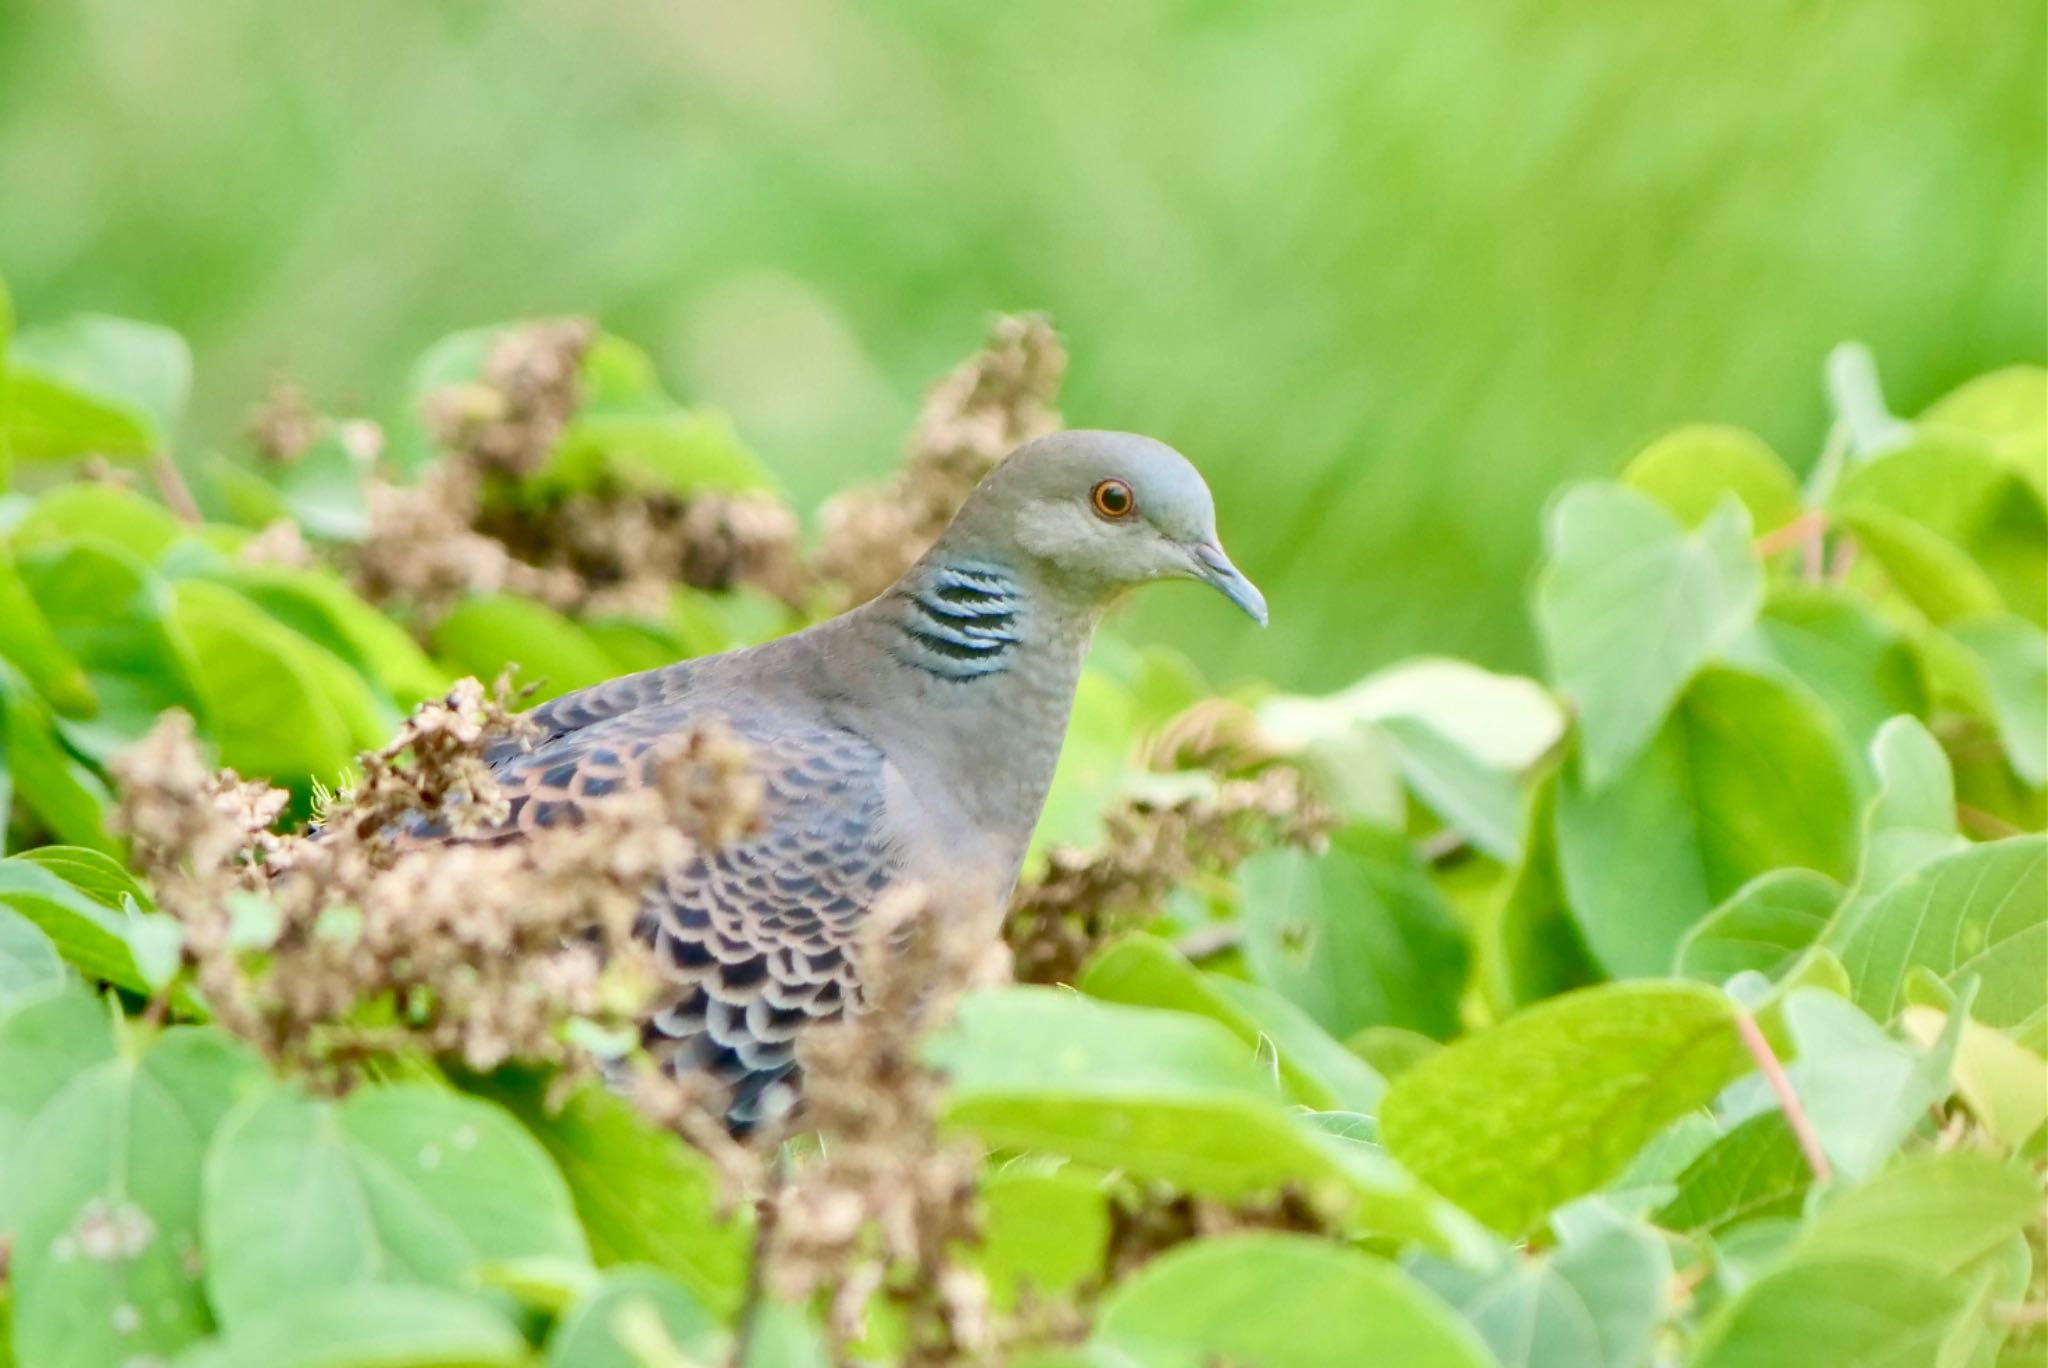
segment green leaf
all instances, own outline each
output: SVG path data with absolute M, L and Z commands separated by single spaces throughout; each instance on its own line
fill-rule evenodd
M 651 1316 L 669 1347 L 704 1365 L 727 1361 L 729 1337 L 720 1323 L 684 1287 L 656 1269 L 622 1268 L 607 1274 L 589 1295 L 570 1309 L 547 1340 L 547 1361 L 551 1368 L 642 1368 L 651 1360 L 636 1350 L 645 1333 L 635 1336 L 635 1317 Z
M 1477 981 L 1496 1017 L 1507 1015 L 1518 1007 L 1597 981 L 1601 976 L 1590 961 L 1582 934 L 1567 907 L 1557 857 L 1556 814 L 1559 777 L 1555 768 L 1539 780 L 1530 802 L 1521 862 L 1496 899 L 1482 908 L 1474 936 Z
M 1769 1110 L 1749 1116 L 1717 1139 L 1678 1175 L 1675 1194 L 1654 1216 L 1656 1224 L 1681 1232 L 1714 1235 L 1754 1218 L 1797 1217 L 1814 1175 L 1781 1111 Z
M 1093 1343 L 1128 1362 L 1159 1368 L 1231 1362 L 1307 1368 L 1350 1368 L 1375 1362 L 1408 1368 L 1491 1368 L 1491 1360 L 1479 1339 L 1415 1281 L 1384 1262 L 1302 1237 L 1259 1233 L 1187 1243 L 1155 1259 L 1108 1296 L 1098 1318 Z
M 1774 586 L 1753 638 L 1756 655 L 1791 673 L 1837 718 L 1847 737 L 1859 748 L 1867 747 L 1881 725 L 1900 714 L 1925 715 L 1930 705 L 1912 645 L 1900 631 L 1842 590 L 1801 584 Z
M 65 975 L 64 963 L 53 944 L 39 926 L 0 900 L 0 1011 L 49 985 L 62 982 Z
M 1953 778 L 1947 757 L 1937 740 L 1916 719 L 1901 717 L 1883 726 L 1871 744 L 1871 762 L 1880 787 L 1863 814 L 1862 860 L 1854 884 L 1855 901 L 1866 902 L 1889 890 L 1898 880 L 1935 858 L 1966 845 L 1958 832 Z
M 1520 1233 L 1560 1204 L 1596 1189 L 1618 1173 L 1648 1141 L 1678 1117 L 1706 1103 L 1750 1065 L 1736 1032 L 1732 1002 L 1717 990 L 1690 983 L 1649 981 L 1585 989 L 1537 1006 L 1447 1047 L 1395 1079 L 1381 1108 L 1381 1137 L 1394 1156 L 1425 1182 L 1504 1234 Z
M 503 1111 L 486 1103 L 429 1085 L 402 1084 L 362 1089 L 337 1104 L 281 1089 L 239 1110 L 225 1123 L 208 1157 L 204 1181 L 208 1296 L 227 1326 L 316 1288 L 370 1282 L 422 1283 L 455 1287 L 483 1263 L 530 1258 L 589 1259 L 567 1188 L 543 1149 Z
M 1959 432 L 1987 440 L 1994 456 L 2008 468 L 2022 475 L 2036 491 L 2048 498 L 2048 384 L 2048 371 L 2039 366 L 2019 365 L 1996 371 L 1967 381 L 1928 409 L 1922 416 L 1919 425 L 1933 433 Z
M 730 1316 L 739 1305 L 747 1275 L 752 1223 L 740 1215 L 720 1211 L 719 1178 L 709 1159 L 671 1132 L 652 1125 L 620 1097 L 597 1085 L 583 1087 L 558 1107 L 547 1105 L 545 1080 L 503 1071 L 472 1086 L 513 1113 L 553 1158 L 567 1185 L 599 1266 L 650 1265 L 672 1275 L 719 1316 Z
M 191 357 L 182 339 L 166 328 L 98 315 L 81 315 L 62 323 L 17 335 L 4 379 L 10 444 L 17 455 L 27 459 L 51 459 L 93 454 L 115 457 L 145 455 L 166 448 L 182 415 L 191 382 Z
M 1881 896 L 1852 914 L 1829 938 L 1851 977 L 1853 999 L 1874 1017 L 1888 1021 L 1903 1007 L 1908 972 L 1917 967 L 1928 970 L 1953 988 L 1971 974 L 1983 980 L 1974 1013 L 1978 1020 L 2024 1037 L 2048 1018 L 2048 837 L 2036 835 L 2011 838 L 1942 855 L 1906 875 Z
M 148 1355 L 166 1356 L 208 1332 L 212 1322 L 200 1283 L 199 1168 L 209 1139 L 223 1114 L 262 1078 L 259 1064 L 240 1045 L 208 1027 L 167 1031 L 140 1059 L 112 1057 L 73 1079 L 36 1117 L 11 1154 L 9 1211 L 14 1225 L 15 1350 L 24 1361 L 54 1368 L 98 1368 Z
M 1953 624 L 1949 632 L 1976 660 L 1981 667 L 1998 730 L 2013 770 L 2027 783 L 2037 789 L 2048 783 L 2048 633 L 2020 618 L 2007 615 Z
M 1547 563 L 1538 580 L 1534 609 L 1556 682 L 1578 711 L 1582 779 L 1596 791 L 1623 773 L 1652 739 L 1696 672 L 1750 628 L 1762 599 L 1762 575 L 1750 549 L 1748 515 L 1731 499 L 1692 534 L 1646 496 L 1608 483 L 1575 486 L 1552 507 L 1546 526 Z
M 31 596 L 4 544 L 0 544 L 0 660 L 11 662 L 56 711 L 74 714 L 89 714 L 98 705 L 90 684 L 80 664 L 64 649 Z
M 215 572 L 216 577 L 288 628 L 320 646 L 372 682 L 402 710 L 446 689 L 451 677 L 422 651 L 405 630 L 376 610 L 331 572 L 271 565 L 253 566 L 234 564 Z
M 774 490 L 774 477 L 741 441 L 728 418 L 714 410 L 676 410 L 660 413 L 584 413 L 566 425 L 546 466 L 524 486 L 531 492 L 550 495 L 606 487 L 622 488 L 628 492 L 671 495 L 684 498 L 706 491 Z
M 1678 946 L 1677 971 L 1681 976 L 1719 984 L 1739 973 L 1752 972 L 1775 979 L 1819 938 L 1845 894 L 1838 882 L 1809 870 L 1780 868 L 1753 879 L 1691 929 Z
M 1467 969 L 1466 941 L 1450 908 L 1399 837 L 1356 825 L 1337 833 L 1322 856 L 1286 848 L 1262 852 L 1241 865 L 1238 876 L 1246 958 L 1256 978 L 1298 1004 L 1326 1030 L 1341 1037 L 1369 1025 L 1392 1023 L 1442 1037 L 1457 1027 L 1456 1005 Z
M 530 697 L 537 703 L 610 678 L 618 671 L 611 659 L 576 623 L 538 603 L 509 595 L 474 598 L 457 605 L 434 631 L 433 649 L 452 666 L 454 675 L 471 674 L 488 681 L 510 666 L 518 666 L 518 679 L 540 685 Z
M 1794 1258 L 1765 1274 L 1722 1308 L 1705 1329 L 1693 1362 L 1696 1368 L 1855 1368 L 1896 1368 L 1910 1364 L 1934 1364 L 1942 1341 L 1969 1301 L 1962 1287 L 1897 1259 L 1866 1256 L 1816 1255 Z
M 12 775 L 20 804 L 33 813 L 56 839 L 104 848 L 114 847 L 103 820 L 112 800 L 101 779 L 66 750 L 57 733 L 57 725 L 40 700 L 5 661 L 0 661 L 0 760 Z M 0 803 L 0 836 L 4 836 L 5 805 Z
M 0 859 L 0 902 L 40 927 L 66 961 L 89 979 L 102 980 L 147 996 L 153 985 L 137 962 L 133 941 L 136 931 L 136 918 L 79 889 L 48 866 L 49 857 L 34 852 Z
M 49 871 L 106 908 L 125 913 L 132 909 L 148 912 L 155 911 L 154 901 L 133 874 L 117 860 L 98 850 L 68 846 L 44 846 L 24 852 L 13 858 Z
M 1319 1082 L 1328 1095 L 1327 1108 L 1375 1114 L 1385 1091 L 1385 1081 L 1362 1057 L 1329 1035 L 1310 1016 L 1282 995 L 1259 985 L 1223 975 L 1210 975 L 1218 992 L 1252 1022 L 1263 1042 L 1285 1060 L 1292 1060 Z
M 1838 521 L 1882 567 L 1895 587 L 1937 625 L 1963 618 L 2000 612 L 2004 605 L 1996 586 L 1963 549 L 1902 513 L 1877 505 L 1864 505 L 1842 511 Z
M 980 1194 L 985 1214 L 985 1233 L 979 1261 L 1000 1306 L 1014 1306 L 1025 1289 L 1038 1296 L 1065 1294 L 1102 1269 L 1111 1232 L 1111 1220 L 1101 1178 L 1063 1168 L 1052 1173 L 1003 1168 L 985 1177 Z
M 176 1360 L 172 1368 L 520 1368 L 531 1363 L 524 1340 L 502 1315 L 478 1297 L 433 1288 L 364 1284 L 310 1288 L 303 1295 L 279 1301 L 231 1328 L 226 1336 L 194 1347 Z
M 1397 1027 L 1373 1026 L 1356 1033 L 1344 1042 L 1345 1048 L 1355 1054 L 1384 1079 L 1391 1079 L 1442 1048 L 1441 1042 L 1415 1032 Z
M 1254 1050 L 1266 1039 L 1275 1046 L 1281 1080 L 1291 1098 L 1310 1108 L 1373 1112 L 1385 1086 L 1364 1062 L 1351 1055 L 1290 1003 L 1271 995 L 1242 999 L 1235 990 L 1251 988 L 1196 969 L 1161 939 L 1135 932 L 1113 941 L 1092 956 L 1074 985 L 1087 995 L 1107 1001 L 1194 1013 L 1219 1022 Z
M 1848 751 L 1832 720 L 1809 699 L 1773 678 L 1716 667 L 1702 672 L 1651 746 L 1605 788 L 1595 791 L 1578 775 L 1564 774 L 1558 798 L 1558 850 L 1566 898 L 1595 958 L 1613 975 L 1666 973 L 1685 934 L 1712 908 L 1760 873 L 1785 866 L 1804 867 L 1838 879 L 1849 875 L 1856 844 L 1855 798 Z
M 60 982 L 21 998 L 0 1010 L 0 1087 L 0 1226 L 4 1226 L 19 1187 L 12 1149 L 41 1110 L 72 1081 L 114 1055 L 114 1042 L 108 1008 L 76 983 Z
M 1478 759 L 1426 723 L 1410 718 L 1394 718 L 1380 724 L 1392 743 L 1403 774 L 1411 789 L 1445 824 L 1465 836 L 1476 850 L 1511 865 L 1520 855 L 1520 802 L 1511 776 L 1486 767 Z
M 367 471 L 338 433 L 326 431 L 277 474 L 279 492 L 286 512 L 312 536 L 337 541 L 358 541 L 369 531 L 369 513 L 365 478 Z
M 1460 1269 L 1424 1258 L 1410 1265 L 1417 1277 L 1455 1307 L 1487 1342 L 1501 1368 L 1634 1368 L 1648 1359 L 1653 1336 L 1661 1320 L 1673 1263 L 1662 1241 L 1647 1229 L 1590 1210 L 1551 1255 L 1516 1261 L 1489 1272 Z
M 322 648 L 280 624 L 225 585 L 189 579 L 176 585 L 176 625 L 190 645 L 222 764 L 246 776 L 268 778 L 286 786 L 303 787 L 309 778 L 330 779 L 348 767 L 358 749 L 378 746 L 387 734 L 386 718 L 357 676 Z
M 1418 657 L 1383 668 L 1326 701 L 1356 725 L 1410 721 L 1424 725 L 1492 770 L 1507 774 L 1523 773 L 1556 747 L 1565 729 L 1565 715 L 1556 700 L 1537 682 L 1523 677 L 1493 673 L 1465 661 L 1439 657 Z
M 1291 1182 L 1338 1213 L 1466 1259 L 1485 1243 L 1468 1222 L 1373 1150 L 1299 1123 L 1282 1108 L 1276 1079 L 1261 1070 L 1251 1049 L 1217 1022 L 1194 1015 L 1112 1004 L 1053 989 L 1023 987 L 977 993 L 964 1001 L 953 1027 L 928 1044 L 928 1057 L 951 1076 L 947 1118 L 997 1147 L 1041 1150 L 1222 1197 L 1267 1193 Z
M 13 545 L 22 550 L 86 537 L 113 545 L 147 563 L 156 563 L 173 544 L 193 531 L 160 505 L 131 490 L 117 486 L 85 481 L 59 485 L 42 493 L 12 532 Z
M 163 711 L 176 707 L 195 714 L 203 731 L 209 720 L 193 680 L 186 646 L 170 625 L 172 598 L 167 583 L 131 553 L 110 543 L 84 538 L 47 543 L 21 552 L 17 561 L 22 577 L 60 642 L 84 668 L 101 705 L 92 719 L 63 721 L 65 739 L 95 760 L 102 762 L 146 733 Z
M 1743 429 L 1718 425 L 1700 425 L 1683 428 L 1657 439 L 1631 460 L 1620 477 L 1623 484 L 1654 498 L 1689 528 L 1702 525 L 1731 493 L 1747 508 L 1757 534 L 1769 533 L 1798 516 L 1803 502 L 1796 477 L 1765 441 Z
M 1848 1001 L 1817 988 L 1796 988 L 1787 996 L 1781 1012 L 1797 1056 L 1787 1072 L 1826 1155 L 1838 1173 L 1853 1181 L 1877 1172 L 1925 1116 L 1929 1107 L 1948 1095 L 1950 1073 L 1959 1042 L 1959 1022 L 1952 1022 L 1950 1033 L 1925 1053 L 1892 1038 Z
M 1958 1094 L 1990 1133 L 2008 1148 L 2017 1149 L 2041 1130 L 2048 1117 L 2048 1060 L 1996 1030 L 1965 1019 L 1955 1062 L 1954 1078 Z M 1922 1049 L 1933 1050 L 1949 1029 L 1949 1013 L 1931 1007 L 1911 1006 L 1902 1014 L 1901 1027 Z
M 2033 1179 L 2021 1168 L 1976 1152 L 1915 1154 L 1858 1186 L 1824 1201 L 1798 1247 L 1802 1253 L 1887 1256 L 1942 1275 L 1957 1273 L 1990 1253 L 2028 1225 L 2039 1213 L 2042 1193 Z

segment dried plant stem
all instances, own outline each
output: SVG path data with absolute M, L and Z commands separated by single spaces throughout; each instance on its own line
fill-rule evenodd
M 1816 1132 L 1798 1097 L 1789 1077 L 1757 1023 L 1748 1013 L 1738 1011 L 1736 1018 L 1737 1029 L 1745 1046 L 1756 1062 L 1772 1091 L 1809 1167 L 1818 1181 L 1825 1182 L 1832 1179 L 1832 1169 Z
M 151 478 L 166 506 L 181 522 L 195 526 L 203 523 L 204 519 L 196 501 L 178 468 L 167 453 L 158 450 L 149 457 L 148 466 Z
M 772 1161 L 765 1190 L 756 1203 L 756 1220 L 751 1246 L 745 1287 L 735 1318 L 735 1335 L 730 1363 L 732 1368 L 747 1368 L 766 1287 L 768 1263 L 773 1253 L 777 1224 L 787 1185 L 787 1155 L 779 1148 Z
M 1756 538 L 1754 548 L 1758 556 L 1765 559 L 1796 546 L 1806 548 L 1809 555 L 1815 553 L 1826 530 L 1826 516 L 1818 511 L 1810 511 L 1802 514 L 1781 526 Z

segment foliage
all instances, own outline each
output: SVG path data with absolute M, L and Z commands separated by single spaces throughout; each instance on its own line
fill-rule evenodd
M 717 417 L 671 400 L 628 344 L 576 325 L 462 336 L 434 350 L 391 433 L 275 408 L 302 435 L 183 482 L 163 456 L 184 374 L 181 349 L 156 332 L 93 318 L 27 334 L 0 431 L 15 460 L 0 539 L 0 1206 L 8 1351 L 20 1365 L 611 1365 L 997 1357 L 1036 1363 L 1565 1365 L 2028 1362 L 2043 1340 L 2042 1166 L 2048 1159 L 2048 882 L 2044 868 L 2042 374 L 2021 368 L 1978 379 L 1913 422 L 1849 410 L 1807 482 L 1753 435 L 1691 428 L 1551 504 L 1532 615 L 1551 662 L 1546 683 L 1437 658 L 1400 663 L 1329 696 L 1210 691 L 1184 660 L 1105 639 L 1091 663 L 1012 934 L 1021 984 L 976 987 L 987 946 L 905 950 L 877 1015 L 829 1041 L 812 1123 L 772 1158 L 683 1122 L 677 1099 L 577 1082 L 574 1054 L 597 1047 L 593 999 L 541 1012 L 485 1051 L 446 1014 L 462 994 L 512 996 L 540 948 L 505 940 L 491 975 L 414 947 L 321 1008 L 305 949 L 420 917 L 481 957 L 509 883 L 458 863 L 477 920 L 390 874 L 371 837 L 405 812 L 487 800 L 459 693 L 399 721 L 461 674 L 517 665 L 558 687 L 784 631 L 847 600 L 847 582 L 785 535 L 747 541 L 734 510 L 768 508 L 761 468 Z M 1005 324 L 991 352 L 935 394 L 906 482 L 993 459 L 970 435 L 1013 432 L 974 404 L 1049 406 L 1048 334 Z M 540 536 L 591 512 L 656 526 L 700 582 L 661 584 Z M 289 851 L 261 826 L 285 800 L 337 823 L 317 896 L 250 880 L 238 851 Z M 132 748 L 175 707 L 213 760 L 270 784 L 164 784 L 165 751 Z M 437 544 L 396 545 L 430 491 L 455 489 Z M 337 1017 L 356 1030 L 344 1076 L 315 1047 Z M 79 453 L 138 460 L 154 491 L 112 466 L 82 480 Z

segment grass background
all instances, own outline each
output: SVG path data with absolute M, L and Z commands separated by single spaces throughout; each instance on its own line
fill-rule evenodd
M 1182 445 L 1213 477 L 1232 551 L 1271 594 L 1275 627 L 1260 638 L 1192 589 L 1145 595 L 1127 628 L 1193 647 L 1210 671 L 1325 687 L 1412 650 L 1450 651 L 1505 668 L 1533 663 L 1521 606 L 1543 494 L 1569 473 L 1611 470 L 1640 440 L 1694 418 L 1746 423 L 1804 466 L 1826 425 L 1818 369 L 1830 344 L 1854 336 L 1875 348 L 1896 406 L 1910 412 L 1966 376 L 2014 360 L 2048 360 L 2048 55 L 2043 6 L 2000 0 L 1763 0 L 1739 6 L 1174 0 L 1028 0 L 997 6 L 882 0 L 352 0 L 342 5 L 0 0 L 0 264 L 26 323 L 91 308 L 166 322 L 191 338 L 199 359 L 196 444 L 233 445 L 242 413 L 274 375 L 300 378 L 325 405 L 387 413 L 411 358 L 447 330 L 527 314 L 586 311 L 653 349 L 680 392 L 727 408 L 804 504 L 892 465 L 920 387 L 973 345 L 990 310 L 1050 309 L 1073 345 L 1069 421 L 1146 429 Z

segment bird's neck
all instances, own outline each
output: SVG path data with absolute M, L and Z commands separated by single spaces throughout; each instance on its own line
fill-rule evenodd
M 1015 841 L 1018 860 L 1038 817 L 1056 763 L 1085 654 L 1100 614 L 1098 604 L 1080 599 L 1030 569 L 1003 558 L 966 552 L 941 542 L 866 610 L 870 639 L 893 662 L 912 707 L 905 715 L 923 732 L 945 734 L 945 753 L 975 776 L 971 801 L 985 810 L 968 814 L 986 829 L 1003 832 Z

